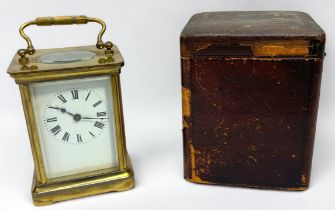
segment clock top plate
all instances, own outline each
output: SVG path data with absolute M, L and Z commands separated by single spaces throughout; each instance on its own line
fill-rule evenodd
M 57 71 L 72 70 L 76 70 L 80 69 L 83 71 L 87 71 L 99 69 L 109 69 L 115 67 L 120 67 L 124 65 L 124 61 L 116 45 L 114 45 L 112 49 L 114 53 L 112 56 L 107 56 L 104 49 L 100 50 L 96 48 L 93 44 L 89 46 L 85 46 L 62 48 L 42 49 L 36 50 L 35 55 L 28 55 L 27 58 L 29 59 L 27 63 L 21 64 L 19 61 L 20 56 L 16 53 L 12 61 L 9 66 L 7 71 L 10 75 L 14 77 L 20 74 L 29 74 L 40 73 L 44 72 L 57 73 Z M 62 62 L 50 62 L 49 58 L 53 57 L 52 54 L 56 56 L 56 57 L 63 53 L 67 53 L 69 52 L 86 52 L 87 56 L 91 56 L 84 59 L 75 60 L 76 58 L 72 59 L 74 60 L 69 59 Z M 45 62 L 43 62 L 43 58 Z

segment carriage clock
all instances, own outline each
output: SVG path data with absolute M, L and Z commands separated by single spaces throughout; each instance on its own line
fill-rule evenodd
M 7 71 L 19 86 L 34 160 L 34 174 L 32 188 L 32 197 L 35 205 L 46 205 L 65 200 L 114 191 L 124 191 L 134 187 L 133 172 L 126 149 L 119 74 L 124 61 L 117 47 L 110 42 L 102 42 L 102 36 L 106 29 L 106 24 L 100 19 L 83 16 L 61 16 L 57 17 L 41 17 L 21 25 L 19 32 L 28 44 L 27 49 L 21 49 L 16 53 Z M 98 36 L 96 45 L 56 49 L 35 50 L 29 37 L 25 34 L 24 29 L 32 25 L 43 26 L 81 24 L 85 24 L 92 22 L 100 24 L 102 28 Z

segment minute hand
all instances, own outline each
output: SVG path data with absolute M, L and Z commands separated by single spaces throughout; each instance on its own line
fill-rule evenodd
M 103 120 L 106 119 L 110 119 L 108 118 L 101 118 L 87 117 L 83 117 L 80 119 L 99 119 Z

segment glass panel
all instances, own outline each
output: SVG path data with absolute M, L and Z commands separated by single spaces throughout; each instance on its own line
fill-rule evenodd
M 38 58 L 38 62 L 43 63 L 51 64 L 70 63 L 78 62 L 92 59 L 93 58 L 96 56 L 96 53 L 89 51 L 68 51 L 64 52 L 60 52 L 52 53 L 45 55 L 42 56 Z
M 110 76 L 59 81 L 51 82 L 35 83 L 29 85 L 32 96 L 32 103 L 42 151 L 47 178 L 55 178 L 82 173 L 111 168 L 118 169 L 118 164 L 117 141 L 115 131 L 112 90 Z

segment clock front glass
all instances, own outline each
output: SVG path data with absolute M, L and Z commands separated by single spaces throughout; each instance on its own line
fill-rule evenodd
M 112 90 L 110 77 L 100 77 L 50 82 L 36 83 L 29 85 L 32 96 L 32 103 L 40 141 L 47 178 L 53 178 L 98 170 L 118 167 L 117 143 L 115 131 Z

